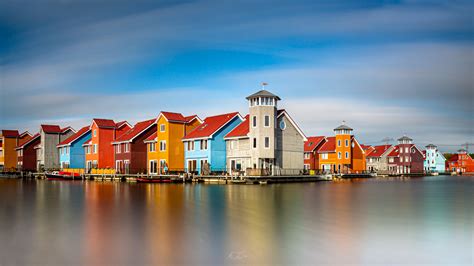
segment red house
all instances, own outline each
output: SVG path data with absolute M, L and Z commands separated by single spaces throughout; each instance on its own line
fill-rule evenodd
M 35 147 L 41 143 L 41 138 L 39 133 L 38 133 L 31 137 L 27 137 L 21 140 L 15 150 L 17 151 L 17 167 L 18 171 L 37 171 L 37 153 Z
M 319 155 L 318 151 L 323 145 L 326 141 L 325 137 L 323 136 L 315 136 L 311 137 L 308 137 L 304 144 L 304 168 L 306 171 L 311 170 L 318 170 L 319 166 Z
M 446 172 L 468 173 L 474 173 L 474 161 L 472 158 L 465 149 L 460 149 L 457 154 L 452 155 L 450 159 L 446 161 Z
M 394 146 L 394 149 L 387 155 L 388 161 L 388 166 L 389 174 L 411 174 L 413 173 L 420 174 L 424 172 L 424 157 L 422 151 L 417 148 L 412 142 L 413 140 L 406 136 L 404 136 L 398 139 L 398 145 Z
M 136 123 L 130 130 L 129 130 L 116 139 L 113 143 L 115 156 L 115 169 L 117 174 L 126 174 L 147 173 L 147 145 L 144 141 L 151 135 L 155 135 L 157 128 L 156 123 L 156 119 L 152 119 Z

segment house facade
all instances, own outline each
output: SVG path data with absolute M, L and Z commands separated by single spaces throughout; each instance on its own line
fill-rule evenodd
M 366 158 L 367 170 L 374 173 L 383 174 L 387 174 L 389 173 L 388 168 L 388 154 L 394 149 L 393 145 L 388 144 L 386 145 L 380 145 L 372 146 L 372 149 L 367 149 L 371 151 L 367 154 Z
M 29 132 L 25 132 L 21 134 L 19 134 L 18 130 L 0 130 L 0 171 L 15 171 L 17 167 L 17 157 L 16 148 L 22 140 L 27 138 L 31 138 L 31 134 Z
M 45 170 L 60 169 L 59 158 L 59 152 L 57 148 L 57 145 L 77 132 L 72 127 L 61 128 L 57 125 L 41 125 L 39 133 L 41 137 L 41 143 L 35 147 L 37 154 L 37 171 Z
M 154 137 L 146 139 L 148 153 L 147 154 L 147 162 L 148 173 L 153 174 L 157 174 L 167 172 L 183 172 L 185 168 L 185 148 L 181 139 L 187 134 L 203 123 L 203 121 L 196 115 L 184 116 L 180 113 L 168 112 L 162 111 L 158 116 L 156 120 L 156 134 Z
M 115 172 L 118 174 L 128 174 L 147 173 L 147 144 L 143 141 L 156 132 L 156 122 L 155 118 L 150 120 L 142 121 L 137 123 L 129 130 L 116 139 L 113 143 L 115 156 L 114 155 L 115 163 Z
M 317 171 L 319 168 L 319 155 L 318 151 L 326 141 L 326 138 L 323 136 L 313 136 L 306 139 L 309 139 L 305 142 L 304 147 L 304 168 L 307 172 L 309 170 L 313 170 Z
M 227 158 L 226 163 L 227 172 L 231 174 L 236 174 L 244 172 L 248 169 L 252 168 L 251 159 L 251 149 L 250 140 L 248 136 L 249 130 L 249 115 L 246 115 L 243 121 L 228 133 L 224 138 L 226 142 L 226 154 Z
M 82 145 L 91 138 L 91 131 L 89 126 L 87 126 L 82 128 L 72 135 L 57 145 L 58 150 L 59 154 L 59 163 L 61 169 L 66 169 L 70 168 L 75 169 L 79 169 L 84 168 L 85 164 L 85 153 L 84 149 Z
M 207 174 L 211 172 L 226 172 L 226 143 L 223 137 L 243 121 L 243 117 L 237 112 L 207 117 L 204 119 L 203 123 L 187 134 L 182 140 L 184 144 L 185 154 L 185 171 L 189 173 L 194 173 Z
M 474 173 L 474 161 L 472 157 L 468 154 L 467 150 L 463 149 L 459 149 L 461 150 L 458 150 L 457 154 L 452 155 L 446 162 L 446 172 L 455 172 L 459 174 L 468 173 Z
M 424 171 L 427 173 L 441 173 L 445 172 L 446 159 L 443 155 L 438 149 L 436 145 L 432 144 L 430 144 L 425 147 L 426 149 L 427 150 L 423 151 L 424 157 Z
M 85 150 L 85 157 L 86 165 L 85 163 L 86 172 L 88 172 L 92 169 L 115 169 L 114 150 L 112 143 L 114 141 L 124 133 L 131 129 L 131 125 L 125 121 L 119 122 L 117 123 L 109 119 L 100 119 L 94 118 L 90 126 L 91 134 L 91 139 L 82 144 Z
M 366 153 L 353 134 L 352 135 L 353 129 L 344 124 L 334 129 L 335 137 L 326 137 L 326 142 L 321 147 L 318 152 L 319 156 L 319 170 L 323 172 L 332 173 L 361 173 L 366 171 Z
M 404 136 L 398 139 L 398 145 L 394 146 L 393 150 L 387 155 L 388 159 L 389 174 L 394 174 L 398 175 L 403 174 L 419 174 L 424 172 L 424 157 L 422 151 L 417 148 L 413 143 L 412 139 L 406 136 Z
M 20 171 L 31 171 L 29 172 L 37 171 L 37 153 L 35 147 L 39 145 L 41 140 L 41 135 L 38 133 L 31 137 L 26 137 L 20 141 L 18 146 L 16 147 L 17 159 L 17 170 Z

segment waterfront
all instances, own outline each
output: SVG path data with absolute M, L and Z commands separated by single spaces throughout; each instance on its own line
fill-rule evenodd
M 199 265 L 248 264 L 354 264 L 363 265 L 398 264 L 410 265 L 418 264 L 473 265 L 473 213 L 474 177 L 437 176 L 439 177 L 350 180 L 338 182 L 263 185 L 139 184 L 119 182 L 26 180 L 0 178 L 0 265 L 27 265 L 36 264 L 59 265 L 126 265 L 149 264 L 165 265 L 186 264 Z

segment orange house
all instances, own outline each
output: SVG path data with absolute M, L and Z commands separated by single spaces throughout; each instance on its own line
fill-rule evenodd
M 157 174 L 167 172 L 180 172 L 184 171 L 184 145 L 181 139 L 189 132 L 204 122 L 196 115 L 186 116 L 186 117 L 179 113 L 167 112 L 161 112 L 156 120 L 157 132 L 145 141 L 147 144 L 147 162 L 148 173 L 153 174 Z
M 112 142 L 132 127 L 128 122 L 124 121 L 116 123 L 112 120 L 108 119 L 93 119 L 91 126 L 91 139 L 84 144 L 85 150 L 86 171 L 93 169 L 110 169 L 114 168 L 114 149 Z
M 0 171 L 15 171 L 17 164 L 17 153 L 15 149 L 18 146 L 19 142 L 32 136 L 29 132 L 25 132 L 20 135 L 17 130 L 1 130 L 0 133 Z
M 355 137 L 352 133 L 353 129 L 344 124 L 334 129 L 335 137 L 326 137 L 326 141 L 318 151 L 319 157 L 319 170 L 334 173 L 359 173 L 366 170 L 366 153 Z

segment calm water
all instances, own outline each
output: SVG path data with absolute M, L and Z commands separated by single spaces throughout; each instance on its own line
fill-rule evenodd
M 473 211 L 474 177 L 441 177 L 382 180 L 375 179 L 349 182 L 265 185 L 207 185 L 133 184 L 110 182 L 27 181 L 0 179 L 0 265 L 28 265 L 32 264 L 63 265 L 125 265 L 148 264 L 165 265 L 186 264 L 199 265 L 252 264 L 328 264 L 361 264 L 365 265 L 398 264 L 408 265 L 421 264 L 473 265 Z

